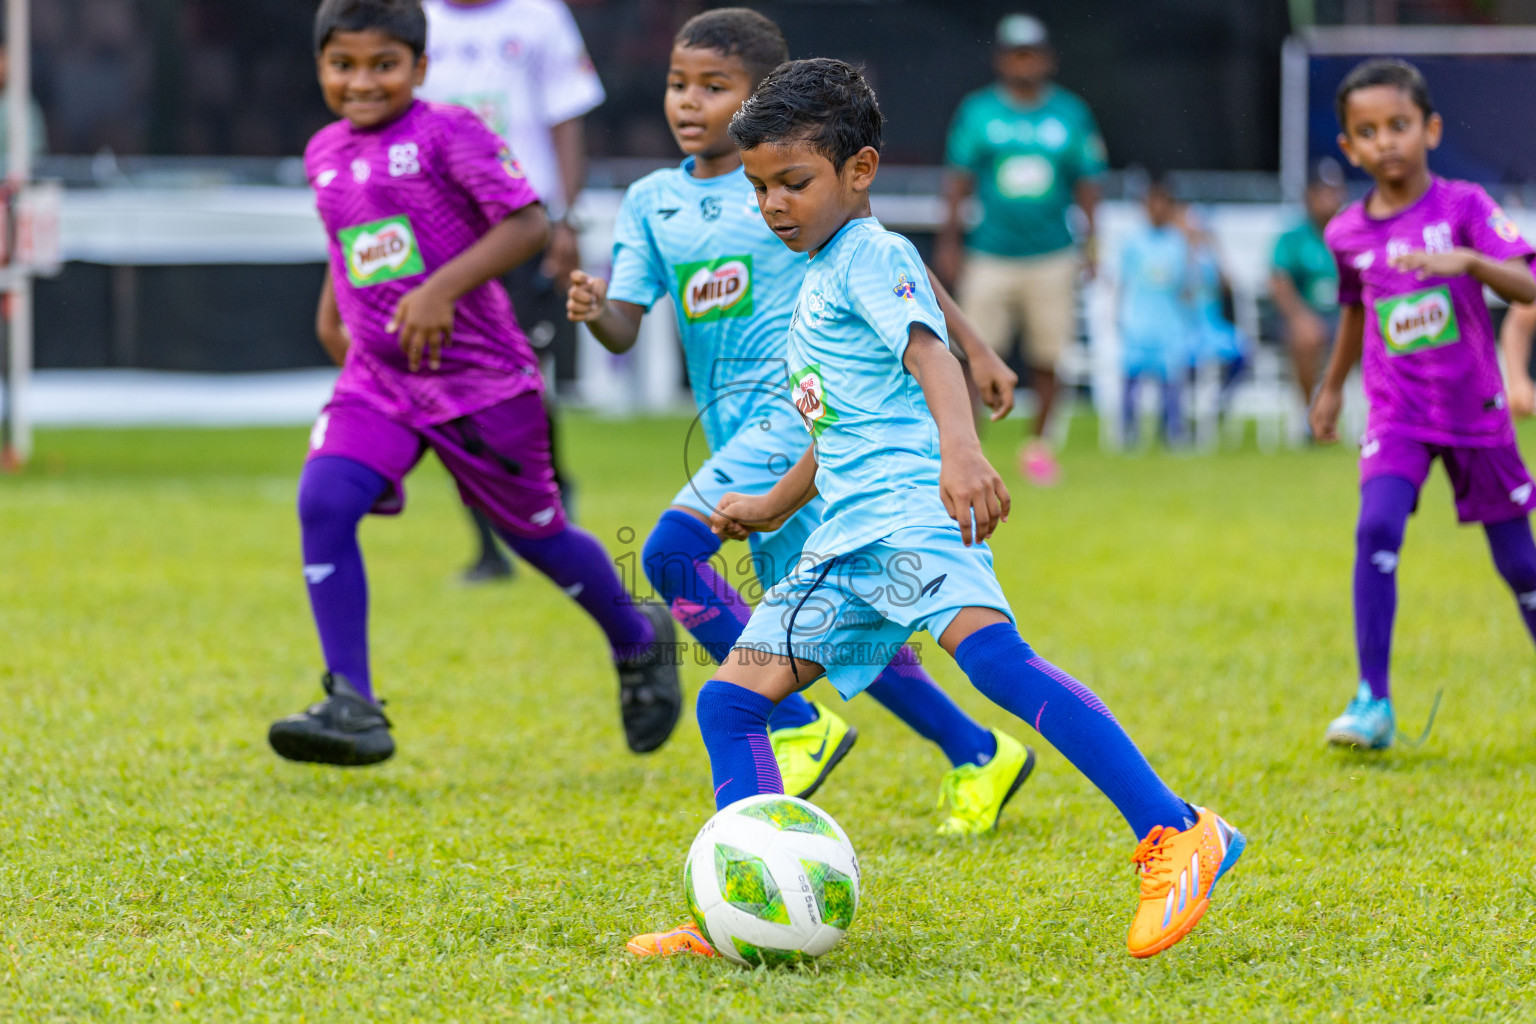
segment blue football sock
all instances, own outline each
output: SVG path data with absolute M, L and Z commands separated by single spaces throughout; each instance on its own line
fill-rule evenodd
M 978 690 L 999 705 L 1030 724 L 1115 804 L 1139 839 L 1158 825 L 1184 830 L 1194 824 L 1194 810 L 1166 786 L 1104 704 L 1087 687 L 1039 656 L 1023 641 L 1012 623 L 997 623 L 978 630 L 961 643 L 955 653 L 956 661 Z
M 657 593 L 666 601 L 675 619 L 707 649 L 716 662 L 722 662 L 741 635 L 752 610 L 738 592 L 715 569 L 710 560 L 722 544 L 709 527 L 691 515 L 673 508 L 663 513 L 645 543 L 642 557 L 647 576 Z M 818 719 L 818 713 L 804 697 L 795 693 L 779 704 L 772 714 L 771 729 L 781 729 L 806 725 Z
M 769 699 L 738 685 L 718 680 L 710 680 L 699 691 L 696 708 L 698 722 L 711 764 L 717 810 L 746 797 L 762 793 L 783 793 L 783 784 L 768 736 L 768 720 L 774 706 Z
M 965 713 L 953 700 L 924 670 L 910 647 L 903 646 L 896 657 L 865 692 L 889 710 L 920 735 L 938 745 L 953 765 L 970 764 L 985 765 L 996 752 L 996 741 L 992 733 Z

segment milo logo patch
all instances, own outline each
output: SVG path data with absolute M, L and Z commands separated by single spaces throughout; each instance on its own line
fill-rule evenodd
M 409 218 L 400 215 L 341 230 L 338 235 L 346 260 L 349 280 L 355 287 L 365 287 L 422 273 L 425 267 Z
M 729 317 L 749 316 L 753 312 L 752 289 L 752 263 L 750 255 L 721 257 L 713 260 L 675 265 L 675 270 L 679 284 L 679 304 L 687 320 L 694 322 L 707 322 Z
M 826 428 L 839 419 L 838 412 L 828 404 L 825 386 L 821 377 L 819 364 L 813 364 L 792 375 L 792 399 L 813 439 L 819 437 Z
M 1439 347 L 1459 341 L 1460 337 L 1454 308 L 1448 286 L 1441 285 L 1421 291 L 1380 300 L 1375 303 L 1379 329 L 1389 354 L 1396 355 Z

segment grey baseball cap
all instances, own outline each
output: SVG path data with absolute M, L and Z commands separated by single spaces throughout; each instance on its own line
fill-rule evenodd
M 1032 15 L 1021 13 L 1013 13 L 1003 17 L 999 22 L 995 31 L 994 44 L 997 49 L 1043 48 L 1049 46 L 1049 36 L 1044 23 Z

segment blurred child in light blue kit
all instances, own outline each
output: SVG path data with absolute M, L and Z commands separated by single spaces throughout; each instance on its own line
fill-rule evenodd
M 1231 287 L 1222 268 L 1214 237 L 1200 216 L 1185 209 L 1177 219 L 1190 247 L 1192 324 L 1189 363 L 1197 373 L 1202 366 L 1213 365 L 1219 369 L 1218 412 L 1225 417 L 1237 383 L 1247 367 L 1248 339 L 1235 324 L 1231 314 Z
M 1192 252 L 1185 233 L 1175 222 L 1179 209 L 1166 182 L 1156 178 L 1148 184 L 1144 198 L 1147 223 L 1130 234 L 1121 245 L 1118 291 L 1118 318 L 1124 378 L 1122 414 L 1123 441 L 1128 446 L 1135 445 L 1139 432 L 1137 401 L 1141 381 L 1150 378 L 1162 384 L 1162 431 L 1168 445 L 1181 443 L 1185 435 L 1181 399 L 1181 384 L 1194 329 Z

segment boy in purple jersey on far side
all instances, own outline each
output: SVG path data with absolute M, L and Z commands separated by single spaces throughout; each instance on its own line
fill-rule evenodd
M 344 364 L 332 398 L 316 422 L 298 496 L 306 582 L 327 668 L 322 680 L 327 699 L 272 725 L 269 742 L 286 759 L 344 765 L 376 764 L 394 753 L 388 722 L 373 697 L 367 638 L 367 586 L 356 530 L 365 513 L 396 514 L 404 507 L 404 477 L 430 447 L 452 475 L 466 504 L 483 510 L 518 555 L 548 576 L 589 613 L 606 636 L 619 674 L 621 711 L 628 744 L 637 752 L 653 751 L 669 737 L 682 706 L 671 619 L 664 607 L 632 604 L 607 554 L 596 539 L 567 522 L 555 480 L 537 360 L 516 321 L 499 276 L 542 251 L 550 228 L 543 208 L 506 146 L 468 109 L 414 99 L 426 70 L 426 21 L 418 0 L 324 0 L 316 16 L 315 39 L 320 84 L 328 106 L 341 118 L 312 138 L 304 160 L 328 237 L 331 267 L 321 300 L 321 335 L 346 341 Z M 334 315 L 346 329 L 327 327 Z
M 1347 75 L 1336 94 L 1340 149 L 1375 181 L 1371 192 L 1330 221 L 1324 235 L 1339 267 L 1340 320 L 1335 350 L 1310 416 L 1313 435 L 1322 442 L 1335 440 L 1345 378 L 1359 359 L 1370 414 L 1361 446 L 1361 501 L 1354 580 L 1356 640 L 1361 678 L 1354 699 L 1325 732 L 1329 743 L 1373 749 L 1389 748 L 1396 732 L 1388 676 L 1396 594 L 1395 574 L 1405 529 L 1433 460 L 1441 459 L 1451 480 L 1459 521 L 1483 523 L 1495 565 L 1516 596 L 1526 627 L 1536 638 L 1536 554 L 1528 514 L 1536 504 L 1536 489 L 1518 451 L 1483 289 L 1485 285 L 1512 304 L 1536 301 L 1536 282 L 1529 264 L 1534 252 L 1505 213 L 1478 185 L 1436 177 L 1428 169 L 1428 152 L 1440 142 L 1442 127 L 1421 72 L 1403 61 L 1375 59 L 1360 64 Z

